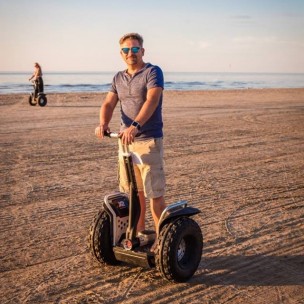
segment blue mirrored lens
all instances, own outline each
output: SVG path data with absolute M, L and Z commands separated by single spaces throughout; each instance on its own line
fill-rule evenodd
M 132 53 L 138 53 L 140 49 L 139 47 L 132 47 L 131 49 Z
M 140 49 L 140 47 L 132 47 L 131 50 L 132 53 L 138 53 Z M 130 48 L 124 48 L 120 49 L 122 50 L 124 54 L 128 54 L 130 50 Z

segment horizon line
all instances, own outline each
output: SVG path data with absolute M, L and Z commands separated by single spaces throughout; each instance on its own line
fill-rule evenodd
M 163 70 L 164 73 L 195 73 L 216 74 L 220 74 L 218 73 L 225 74 L 304 74 L 304 70 L 303 72 L 250 72 L 230 71 L 212 71 L 214 72 L 206 71 L 165 71 Z M 55 73 L 62 74 L 74 74 L 72 73 L 86 74 L 90 73 L 91 74 L 108 73 L 115 74 L 118 72 L 116 71 L 103 71 L 75 70 L 76 71 L 68 70 L 60 70 L 62 71 L 54 70 L 51 70 L 47 71 L 43 71 L 43 74 L 57 74 Z M 29 70 L 30 71 L 19 71 L 13 70 L 15 71 L 0 71 L 0 74 L 32 74 L 33 72 Z

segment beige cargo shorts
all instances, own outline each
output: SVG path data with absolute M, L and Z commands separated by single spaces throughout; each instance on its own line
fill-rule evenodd
M 145 197 L 149 199 L 161 197 L 165 194 L 165 180 L 163 156 L 163 138 L 150 138 L 143 140 L 138 140 L 129 145 L 129 150 L 132 155 L 135 176 L 138 190 L 140 191 L 144 191 Z M 119 172 L 118 176 L 120 188 L 120 191 L 125 192 L 129 192 L 129 186 L 122 155 L 123 155 L 123 149 L 121 141 L 119 141 Z

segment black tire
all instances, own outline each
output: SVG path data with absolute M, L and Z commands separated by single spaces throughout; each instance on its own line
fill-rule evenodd
M 197 269 L 201 259 L 203 244 L 203 239 L 200 227 L 195 221 L 187 217 L 181 217 L 174 221 L 165 225 L 161 231 L 158 240 L 158 247 L 155 254 L 156 265 L 162 276 L 164 278 L 169 281 L 180 282 L 184 282 L 191 278 Z
M 29 96 L 28 100 L 30 105 L 32 106 L 36 106 L 37 104 L 37 103 L 34 99 L 32 95 L 29 95 Z
M 47 99 L 45 95 L 42 95 L 38 97 L 38 104 L 42 107 L 44 107 L 47 103 Z
M 110 224 L 111 226 L 109 215 L 102 209 L 95 217 L 90 227 L 88 243 L 91 253 L 96 260 L 101 263 L 105 263 L 111 265 L 116 265 L 120 263 L 115 257 L 113 250 L 111 233 L 111 229 Z

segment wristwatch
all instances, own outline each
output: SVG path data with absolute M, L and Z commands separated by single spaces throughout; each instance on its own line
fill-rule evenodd
M 130 124 L 135 127 L 139 130 L 141 129 L 141 127 L 139 123 L 135 121 L 134 121 Z

